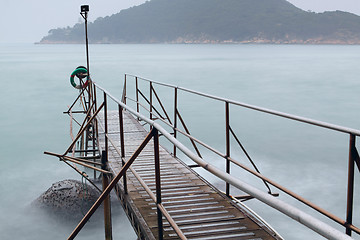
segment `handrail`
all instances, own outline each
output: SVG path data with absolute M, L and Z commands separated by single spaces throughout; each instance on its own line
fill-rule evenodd
M 244 152 L 247 157 L 250 161 L 256 171 L 252 170 L 234 159 L 222 153 L 217 150 L 191 135 L 182 131 L 166 121 L 161 116 L 157 116 L 155 113 L 151 113 L 154 115 L 162 122 L 168 126 L 179 132 L 188 138 L 198 143 L 209 150 L 221 157 L 226 159 L 248 172 L 257 177 L 263 180 L 270 193 L 271 191 L 267 184 L 268 183 L 280 190 L 299 201 L 312 208 L 325 216 L 338 223 L 344 226 L 348 225 L 348 223 L 340 218 L 320 207 L 308 201 L 302 197 L 297 194 L 266 177 L 261 174 L 244 148 L 233 131 L 230 126 L 229 130 L 232 134 Z M 347 226 L 354 231 L 360 234 L 360 229 L 353 226 Z M 148 112 L 150 112 L 148 108 L 146 108 L 142 103 L 137 103 L 144 109 Z M 136 100 L 128 97 L 126 98 L 136 103 Z M 195 150 L 198 152 L 197 147 Z
M 152 120 L 144 116 L 123 103 L 113 96 L 106 90 L 94 82 L 94 85 L 121 107 L 159 131 L 162 135 L 194 162 L 209 172 L 235 187 L 247 193 L 268 205 L 274 208 L 299 222 L 323 236 L 329 239 L 352 239 L 352 238 L 323 222 L 300 210 L 299 209 L 284 202 L 238 179 L 208 163 L 191 151 L 168 132 L 159 124 Z M 355 130 L 350 132 L 355 134 Z
M 235 139 L 248 159 L 253 165 L 258 174 L 261 174 L 253 163 L 252 159 L 250 158 L 230 126 L 230 114 L 229 108 L 230 104 L 237 106 L 248 108 L 265 113 L 312 125 L 337 131 L 350 135 L 349 148 L 347 198 L 346 221 L 340 219 L 311 203 L 302 201 L 302 202 L 336 222 L 340 224 L 346 228 L 346 234 L 351 235 L 352 230 L 360 235 L 360 229 L 356 227 L 352 224 L 353 214 L 354 184 L 355 163 L 360 173 L 360 158 L 355 145 L 356 138 L 360 131 L 353 129 L 298 116 L 276 111 L 231 100 L 211 95 L 188 89 L 139 77 L 131 75 L 125 75 L 124 89 L 126 86 L 126 77 L 129 76 L 135 77 L 136 85 L 136 100 L 134 100 L 137 106 L 137 112 L 139 112 L 139 106 L 141 106 L 149 112 L 147 108 L 141 104 L 138 97 L 138 93 L 142 90 L 139 89 L 139 79 L 150 83 L 150 88 L 154 90 L 154 84 L 167 87 L 174 88 L 174 125 L 167 123 L 163 118 L 158 118 L 163 122 L 172 128 L 175 139 L 177 135 L 176 133 L 179 132 L 189 138 L 193 143 L 195 141 L 214 153 L 222 157 L 226 160 L 226 172 L 230 173 L 232 161 L 234 163 L 230 153 L 230 136 L 232 135 Z M 224 102 L 225 104 L 225 126 L 226 140 L 225 138 L 226 153 L 224 154 L 218 151 L 190 135 L 188 132 L 186 133 L 177 128 L 177 119 L 182 117 L 178 113 L 178 96 L 178 90 L 180 90 L 197 95 Z M 230 184 L 226 181 L 226 195 L 230 197 Z M 278 188 L 293 197 L 299 200 L 295 195 L 289 194 L 290 191 Z M 174 144 L 173 154 L 176 156 L 176 147 Z M 271 193 L 266 180 L 264 183 Z M 123 99 L 131 99 L 128 97 L 123 95 Z M 152 109 L 152 102 L 147 101 Z M 249 170 L 237 164 L 235 164 L 248 171 Z M 152 97 L 152 91 L 150 91 L 150 100 Z M 155 114 L 150 111 L 150 116 L 155 115 Z M 250 171 L 254 175 L 260 178 L 258 175 Z M 195 150 L 198 152 L 196 146 L 194 146 Z M 270 181 L 269 183 L 274 186 Z
M 193 90 L 182 87 L 177 86 L 170 84 L 163 83 L 135 76 L 130 74 L 125 74 L 128 76 L 136 77 L 145 81 L 154 83 L 159 85 L 177 89 L 186 92 L 195 94 L 201 96 L 224 102 L 227 102 L 232 104 L 250 109 L 261 112 L 282 117 L 301 122 L 306 123 L 317 126 L 330 129 L 341 132 L 355 135 L 356 136 L 360 136 L 360 131 L 355 129 L 344 127 L 337 125 L 321 121 L 316 120 L 295 115 L 282 112 L 253 105 L 248 104 L 241 102 L 228 99 L 208 94 Z

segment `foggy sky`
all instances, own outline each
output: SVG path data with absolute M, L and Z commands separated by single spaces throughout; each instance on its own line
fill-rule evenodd
M 38 0 L 0 0 L 0 43 L 21 42 L 36 42 L 46 35 L 49 30 L 54 28 L 72 26 L 78 22 L 81 17 L 79 13 L 81 5 L 86 4 L 90 5 L 89 21 L 94 21 L 96 18 L 114 14 L 122 10 L 145 2 L 146 0 L 80 0 L 64 0 L 60 1 Z M 287 0 L 296 6 L 304 10 L 309 10 L 319 12 L 338 10 L 347 11 L 360 15 L 360 0 Z

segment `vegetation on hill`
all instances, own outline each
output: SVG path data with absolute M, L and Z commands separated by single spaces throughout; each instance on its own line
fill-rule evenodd
M 237 43 L 250 43 L 254 42 L 265 43 L 335 43 L 356 44 L 360 43 L 360 16 L 340 11 L 320 13 L 306 12 L 296 7 L 285 0 L 151 0 L 141 5 L 124 10 L 111 16 L 100 18 L 89 24 L 89 42 L 94 43 L 218 43 L 232 42 Z M 72 27 L 54 29 L 50 30 L 48 35 L 42 39 L 40 43 L 77 43 L 84 42 L 84 24 L 77 24 Z

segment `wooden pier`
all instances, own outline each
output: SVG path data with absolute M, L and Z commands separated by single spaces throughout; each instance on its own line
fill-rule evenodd
M 160 160 L 161 192 L 162 204 L 184 234 L 187 239 L 280 239 L 273 231 L 238 204 L 220 192 L 180 160 L 174 157 L 160 146 L 159 151 Z M 118 196 L 137 234 L 140 239 L 158 239 L 159 234 L 156 204 L 146 191 L 143 185 L 139 182 L 138 178 L 156 195 L 154 152 L 154 144 L 152 139 L 136 159 L 127 173 L 126 179 L 127 183 L 127 193 L 125 193 L 124 184 L 119 181 L 115 188 Z M 119 116 L 118 111 L 112 111 L 107 114 L 108 135 L 108 161 L 109 169 L 115 177 L 123 167 L 120 149 Z M 140 123 L 129 113 L 123 110 L 125 161 L 131 157 L 148 133 Z M 163 239 L 179 239 L 178 235 L 164 218 L 163 223 Z M 105 150 L 105 134 L 100 127 L 99 132 L 100 147 Z M 100 122 L 104 120 L 103 114 L 100 114 Z

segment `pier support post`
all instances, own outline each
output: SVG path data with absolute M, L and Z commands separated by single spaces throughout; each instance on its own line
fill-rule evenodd
M 111 213 L 110 194 L 105 198 L 104 203 L 104 215 L 105 235 L 105 240 L 112 240 L 112 230 Z M 102 183 L 103 191 L 106 189 L 109 184 L 109 180 L 107 175 L 106 174 L 102 174 Z M 107 160 L 107 151 L 102 151 L 102 169 L 105 170 L 106 170 Z
M 229 111 L 229 102 L 226 102 L 225 105 L 225 109 L 226 133 L 226 173 L 230 174 L 230 159 L 229 161 L 230 153 L 230 125 L 229 120 L 230 122 Z M 227 181 L 226 183 L 226 195 L 229 196 L 230 196 L 230 185 Z
M 177 129 L 176 131 L 177 125 L 177 106 L 178 96 L 177 92 L 178 92 L 177 90 L 179 89 L 175 88 L 174 87 L 175 92 L 174 93 L 174 130 L 173 134 L 174 138 L 177 138 Z M 176 149 L 177 151 L 175 144 L 173 148 L 173 154 L 175 158 L 176 156 Z
M 353 213 L 354 183 L 354 175 L 355 153 L 356 149 L 355 144 L 355 137 L 352 133 L 350 136 L 349 153 L 349 162 L 348 177 L 348 181 L 347 202 L 347 206 L 346 223 L 348 224 L 352 224 Z M 352 231 L 348 226 L 346 229 L 346 234 L 350 236 Z
M 125 160 L 124 162 L 125 156 L 125 147 L 124 130 L 123 112 L 123 108 L 119 105 L 118 106 L 119 121 L 120 131 L 120 142 L 121 150 L 122 168 L 125 164 Z M 125 171 L 123 179 L 124 191 L 125 194 L 128 194 L 127 185 L 126 173 Z
M 158 228 L 159 240 L 163 240 L 163 224 L 162 219 L 163 215 L 158 205 L 162 203 L 161 196 L 161 188 L 160 171 L 160 167 L 159 148 L 159 143 L 158 130 L 154 128 L 152 130 L 153 134 L 154 146 L 155 168 L 156 192 L 157 214 L 158 222 Z

